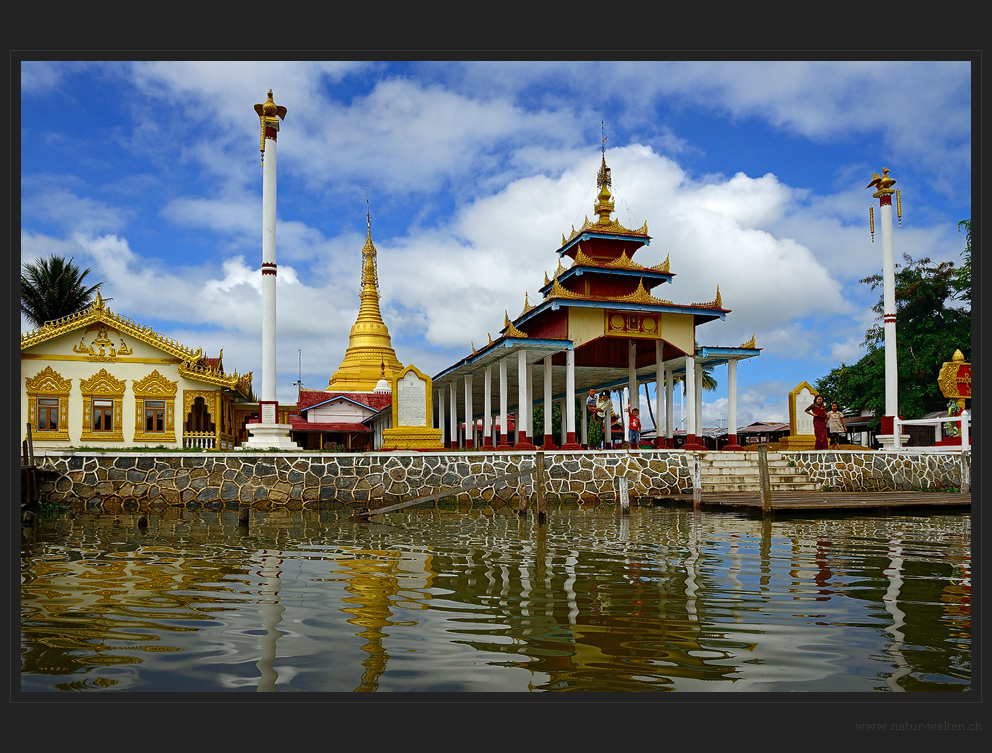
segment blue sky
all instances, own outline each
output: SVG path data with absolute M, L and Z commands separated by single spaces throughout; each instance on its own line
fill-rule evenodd
M 591 214 L 604 131 L 619 222 L 630 228 L 647 223 L 652 242 L 634 258 L 650 266 L 668 258 L 676 279 L 657 294 L 680 303 L 713 300 L 718 284 L 728 317 L 696 328 L 700 345 L 739 345 L 754 334 L 763 354 L 738 368 L 738 423 L 788 420 L 787 392 L 863 355 L 861 344 L 880 294 L 857 281 L 882 270 L 878 211 L 874 244 L 868 229 L 872 174 L 888 166 L 901 192 L 903 219 L 894 231 L 895 254 L 959 262 L 965 239 L 957 223 L 971 217 L 972 72 L 969 60 L 926 61 L 392 62 L 379 61 L 21 62 L 21 261 L 57 254 L 74 257 L 119 313 L 213 356 L 223 349 L 227 370 L 255 371 L 255 392 L 261 393 L 261 173 L 258 118 L 253 109 L 271 87 L 276 103 L 288 108 L 278 141 L 277 309 L 278 399 L 293 402 L 299 377 L 305 387 L 322 389 L 341 362 L 359 306 L 360 262 L 369 208 L 378 260 L 382 312 L 399 360 L 433 376 L 500 331 L 505 310 L 514 319 L 557 266 L 560 239 Z M 726 417 L 726 370 L 716 369 L 717 391 L 704 393 L 703 424 L 710 427 Z

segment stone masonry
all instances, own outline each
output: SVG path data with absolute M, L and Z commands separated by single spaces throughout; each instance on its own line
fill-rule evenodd
M 243 452 L 191 454 L 181 453 L 76 453 L 51 451 L 38 457 L 41 499 L 54 502 L 82 504 L 91 509 L 143 506 L 177 506 L 214 509 L 242 507 L 301 506 L 379 507 L 514 473 L 533 465 L 535 452 L 511 452 L 272 454 Z M 692 494 L 692 452 L 664 450 L 630 451 L 566 451 L 545 453 L 546 497 L 549 502 L 599 502 L 616 500 L 617 477 L 627 477 L 631 498 Z M 807 452 L 782 453 L 822 489 L 853 491 L 933 489 L 960 485 L 963 459 L 959 453 Z M 483 500 L 495 508 L 519 499 L 516 479 L 451 497 L 460 503 Z M 534 489 L 530 483 L 523 491 L 531 499 Z M 970 474 L 970 453 L 965 453 L 968 466 L 965 472 Z M 743 454 L 757 462 L 757 452 Z

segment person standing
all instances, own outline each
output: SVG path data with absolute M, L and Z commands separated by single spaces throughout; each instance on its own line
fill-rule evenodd
M 590 428 L 598 424 L 599 408 L 597 402 L 597 396 L 594 388 L 589 388 L 586 399 L 586 408 L 589 418 L 589 424 Z
M 839 409 L 838 403 L 832 402 L 830 410 L 827 415 L 827 426 L 831 447 L 839 447 L 841 436 L 847 432 L 845 423 L 843 419 L 843 414 Z
M 612 407 L 612 402 L 609 391 L 605 391 L 600 394 L 597 404 L 599 410 L 602 416 L 602 420 L 603 432 L 602 430 L 603 441 L 602 448 L 607 450 L 606 443 L 607 432 L 610 431 L 610 443 L 612 446 L 612 420 L 613 412 Z
M 806 408 L 805 412 L 813 417 L 813 421 L 815 441 L 814 450 L 822 450 L 827 449 L 828 445 L 827 416 L 827 412 L 824 406 L 825 401 L 822 395 L 816 395 L 812 404 Z
M 630 411 L 628 407 L 629 415 L 629 441 L 631 449 L 638 449 L 640 440 L 641 430 L 641 423 L 639 417 L 639 409 L 636 408 Z

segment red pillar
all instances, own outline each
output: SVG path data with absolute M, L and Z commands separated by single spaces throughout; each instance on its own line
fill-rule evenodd
M 739 445 L 737 441 L 737 433 L 733 433 L 728 435 L 728 444 L 722 449 L 725 451 L 743 451 L 745 448 Z

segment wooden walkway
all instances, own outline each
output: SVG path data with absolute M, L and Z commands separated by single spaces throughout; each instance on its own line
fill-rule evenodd
M 884 491 L 876 492 L 842 492 L 798 491 L 794 492 L 772 492 L 771 503 L 773 512 L 853 512 L 869 510 L 898 510 L 902 511 L 931 508 L 971 509 L 971 494 L 951 492 Z M 762 512 L 761 494 L 757 492 L 725 492 L 703 493 L 701 501 L 701 510 Z M 692 495 L 673 496 L 646 496 L 640 498 L 660 505 L 693 506 Z

